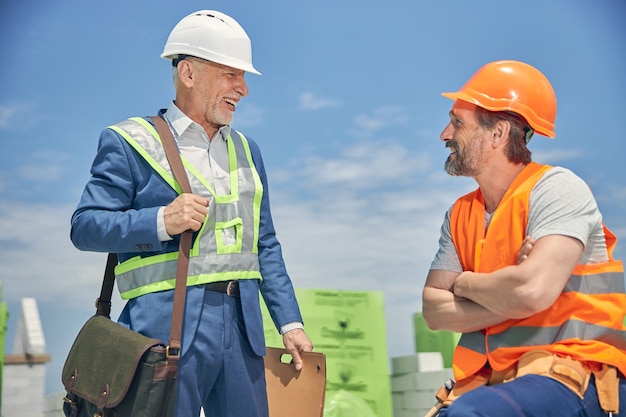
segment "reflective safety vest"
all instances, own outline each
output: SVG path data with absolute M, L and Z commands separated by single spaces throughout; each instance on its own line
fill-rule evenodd
M 615 237 L 603 224 L 608 253 L 609 261 L 595 264 L 576 265 L 564 289 L 552 306 L 546 310 L 523 319 L 512 319 L 480 331 L 462 334 L 454 353 L 453 371 L 458 381 L 475 374 L 488 363 L 495 371 L 504 371 L 516 365 L 521 355 L 532 349 L 544 349 L 555 354 L 570 356 L 576 360 L 603 363 L 617 367 L 622 373 L 626 375 L 626 334 L 623 322 L 626 305 L 626 297 L 624 285 L 624 272 L 622 262 L 614 260 L 612 254 L 616 241 Z M 452 238 L 464 270 L 488 273 L 506 266 L 514 265 L 527 229 L 530 194 L 533 187 L 546 171 L 552 167 L 531 162 L 516 178 L 503 197 L 493 215 L 487 231 L 485 231 L 485 210 L 483 197 L 479 188 L 457 200 L 451 211 L 450 224 Z
M 233 130 L 227 141 L 230 182 L 230 195 L 218 195 L 212 186 L 187 159 L 181 156 L 193 193 L 211 199 L 206 217 L 192 244 L 189 261 L 188 286 L 233 279 L 261 279 L 258 258 L 258 241 L 261 203 L 263 187 L 254 165 L 248 143 L 244 136 Z M 175 288 L 176 270 L 178 251 L 144 257 L 136 256 L 121 263 L 115 269 L 116 279 L 122 299 L 128 299 L 149 293 Z M 129 143 L 140 156 L 178 193 L 183 192 L 172 173 L 158 133 L 150 123 L 141 118 L 132 118 L 109 127 Z

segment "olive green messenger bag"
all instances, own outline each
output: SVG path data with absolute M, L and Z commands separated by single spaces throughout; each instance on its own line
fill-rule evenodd
M 186 295 L 186 282 L 192 236 L 191 230 L 180 235 L 179 251 L 170 336 L 167 347 L 160 341 L 133 331 L 110 320 L 111 300 L 115 277 L 114 268 L 118 262 L 116 254 L 109 253 L 100 296 L 96 302 L 96 314 L 83 325 L 70 350 L 62 371 L 62 381 L 67 392 L 63 406 L 66 417 L 170 417 L 174 416 L 178 362 L 181 352 L 181 337 Z M 162 141 L 172 172 L 184 192 L 192 192 L 180 158 L 176 144 L 169 128 L 163 118 L 154 116 L 154 121 Z

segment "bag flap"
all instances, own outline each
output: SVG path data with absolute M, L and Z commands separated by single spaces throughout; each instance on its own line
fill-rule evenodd
M 113 407 L 120 403 L 124 397 L 133 379 L 138 363 L 145 352 L 154 346 L 163 345 L 159 340 L 147 337 L 124 327 L 103 316 L 93 316 L 82 327 L 71 348 L 64 365 L 62 373 L 62 381 L 67 391 L 75 394 L 95 404 L 101 409 L 105 407 Z

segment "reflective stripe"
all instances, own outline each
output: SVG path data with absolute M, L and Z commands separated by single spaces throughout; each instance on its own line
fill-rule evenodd
M 238 132 L 232 130 L 227 142 L 231 192 L 227 195 L 217 195 L 213 187 L 188 160 L 181 156 L 193 193 L 210 199 L 209 212 L 194 240 L 190 255 L 187 286 L 232 279 L 261 279 L 258 257 L 258 240 L 260 221 L 260 208 L 263 191 L 262 183 L 254 165 L 247 140 Z M 119 290 L 122 298 L 126 299 L 152 292 L 174 288 L 178 253 L 172 252 L 145 257 L 134 257 L 118 265 L 115 270 Z M 159 137 L 153 126 L 143 118 L 132 118 L 110 127 L 124 138 L 169 185 L 180 194 L 182 190 L 173 176 Z
M 481 354 L 486 354 L 485 334 L 481 332 L 471 332 L 469 333 L 463 333 L 459 339 L 458 344 L 459 345 Z
M 149 149 L 145 149 L 133 138 L 149 134 L 155 140 L 147 142 L 153 146 L 162 146 L 159 136 L 153 126 L 145 120 L 140 118 L 133 118 L 115 125 L 108 127 L 113 130 L 126 140 L 149 164 L 179 195 L 183 192 L 180 186 L 176 181 L 167 162 L 163 166 L 163 161 L 158 161 L 154 159 Z M 129 122 L 132 120 L 137 123 Z
M 155 281 L 153 277 L 160 277 L 164 280 L 175 279 L 176 275 L 177 259 L 178 251 L 144 258 L 133 258 L 122 264 L 125 268 L 116 269 L 116 274 L 123 276 L 126 283 L 121 287 L 126 291 L 151 284 Z M 246 272 L 258 271 L 258 256 L 254 254 L 224 254 L 220 255 L 216 254 L 197 256 L 190 260 L 188 276 L 188 281 L 196 277 L 218 277 L 223 273 L 234 271 L 242 274 Z M 247 278 L 260 278 L 260 273 L 249 274 Z M 204 282 L 220 281 L 224 279 L 211 279 Z M 128 284 L 132 283 L 132 287 Z
M 569 279 L 563 291 L 564 292 L 578 292 L 593 295 L 597 294 L 618 293 L 625 293 L 624 274 L 620 272 L 606 272 L 590 275 L 572 275 Z
M 516 326 L 502 333 L 487 336 L 487 343 L 491 352 L 499 348 L 515 347 L 522 346 L 530 346 L 551 345 L 573 339 L 589 341 L 594 340 L 600 341 L 614 346 L 622 350 L 626 350 L 626 332 L 620 330 L 588 323 L 578 320 L 567 320 L 563 325 L 554 327 L 536 327 Z M 483 340 L 483 353 L 484 351 L 484 338 Z

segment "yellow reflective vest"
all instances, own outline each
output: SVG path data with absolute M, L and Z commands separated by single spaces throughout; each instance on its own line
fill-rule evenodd
M 263 187 L 254 165 L 247 140 L 239 132 L 232 131 L 227 141 L 230 178 L 230 195 L 217 195 L 212 186 L 185 158 L 181 156 L 193 193 L 211 199 L 207 215 L 191 246 L 187 286 L 234 279 L 261 279 L 258 257 L 258 241 L 260 218 L 260 209 Z M 128 299 L 152 292 L 174 289 L 178 255 L 178 251 L 143 257 L 137 256 L 123 262 L 115 268 L 116 279 L 122 299 Z M 132 118 L 110 127 L 126 140 L 167 183 L 180 194 L 181 190 L 172 173 L 158 134 L 152 125 L 143 118 Z

